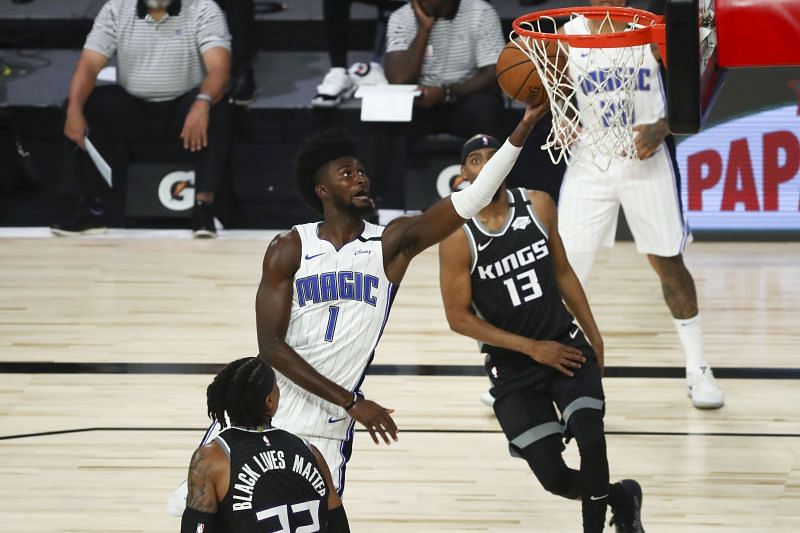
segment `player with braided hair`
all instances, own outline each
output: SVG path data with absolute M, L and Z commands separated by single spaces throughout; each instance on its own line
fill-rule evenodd
M 189 469 L 187 504 L 182 517 L 181 533 L 228 531 L 246 533 L 260 531 L 292 531 L 305 526 L 308 531 L 349 532 L 347 517 L 338 494 L 333 488 L 330 471 L 320 452 L 308 442 L 290 433 L 271 426 L 271 421 L 278 407 L 280 392 L 273 369 L 257 357 L 246 357 L 232 362 L 219 372 L 207 389 L 207 407 L 209 416 L 218 422 L 223 429 L 214 439 L 194 452 Z

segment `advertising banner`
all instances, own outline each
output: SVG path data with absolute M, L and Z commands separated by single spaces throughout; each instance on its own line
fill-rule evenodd
M 797 104 L 754 113 L 706 128 L 696 135 L 687 138 L 677 146 L 678 161 L 683 182 L 682 191 L 683 206 L 691 228 L 697 230 L 800 230 L 800 118 Z

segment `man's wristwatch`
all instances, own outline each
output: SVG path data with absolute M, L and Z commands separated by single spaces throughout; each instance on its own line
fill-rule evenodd
M 208 102 L 209 105 L 213 105 L 213 98 L 209 95 L 205 93 L 198 93 L 195 98 L 196 100 L 200 100 Z

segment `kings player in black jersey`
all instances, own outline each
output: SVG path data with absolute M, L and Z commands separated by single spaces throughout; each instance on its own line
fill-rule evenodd
M 288 432 L 270 426 L 271 419 L 278 407 L 280 393 L 271 367 L 258 358 L 252 357 L 233 361 L 219 373 L 207 389 L 208 414 L 225 428 L 210 442 L 194 451 L 189 470 L 187 502 L 181 525 L 181 533 L 235 532 L 240 533 L 275 532 L 321 532 L 338 533 L 349 532 L 348 522 L 340 499 L 333 486 L 329 468 L 319 451 L 306 441 Z
M 440 280 L 445 312 L 452 330 L 480 341 L 486 357 L 485 366 L 491 380 L 495 414 L 508 440 L 512 455 L 523 457 L 545 489 L 565 498 L 582 500 L 583 532 L 603 532 L 607 504 L 611 506 L 617 532 L 642 532 L 640 514 L 642 495 L 639 484 L 629 479 L 610 485 L 603 421 L 604 395 L 601 380 L 603 365 L 603 343 L 582 288 L 569 264 L 558 232 L 556 207 L 548 193 L 519 189 L 509 190 L 502 184 L 489 205 L 439 245 Z M 498 140 L 480 133 L 467 141 L 462 150 L 462 178 L 471 183 L 499 146 Z M 569 469 L 562 456 L 564 437 L 576 439 L 580 455 L 580 470 Z

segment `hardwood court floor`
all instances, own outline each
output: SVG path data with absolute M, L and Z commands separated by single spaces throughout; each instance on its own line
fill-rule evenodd
M 253 298 L 268 233 L 256 239 L 208 242 L 152 239 L 0 239 L 0 369 L 11 362 L 98 363 L 221 363 L 255 351 Z M 145 365 L 132 374 L 86 373 L 5 373 L 0 376 L 0 437 L 59 431 L 79 431 L 0 440 L 0 515 L 5 531 L 178 531 L 180 522 L 163 513 L 164 498 L 184 475 L 190 454 L 205 428 L 204 391 L 211 374 L 151 374 Z M 608 410 L 606 419 L 612 478 L 635 477 L 645 486 L 644 519 L 648 532 L 749 532 L 800 531 L 800 388 L 796 379 L 724 379 L 727 407 L 717 412 L 696 411 L 687 403 L 682 380 L 659 377 L 606 378 Z M 373 446 L 366 433 L 357 433 L 345 500 L 354 532 L 519 531 L 579 531 L 579 505 L 544 493 L 521 461 L 510 458 L 491 412 L 476 400 L 487 385 L 483 377 L 421 374 L 406 366 L 401 375 L 371 375 L 364 384 L 367 395 L 396 410 L 402 440 L 389 448 Z M 799 244 L 692 244 L 686 258 L 698 284 L 709 358 L 718 367 L 798 368 L 800 288 Z M 653 273 L 630 244 L 622 244 L 600 258 L 588 287 L 594 311 L 606 339 L 607 365 L 614 367 L 680 367 L 682 355 Z M 436 252 L 428 252 L 414 262 L 400 291 L 375 363 L 401 365 L 445 365 L 438 370 L 481 364 L 474 343 L 449 332 L 440 306 Z M 568 461 L 576 466 L 575 445 L 568 447 Z

